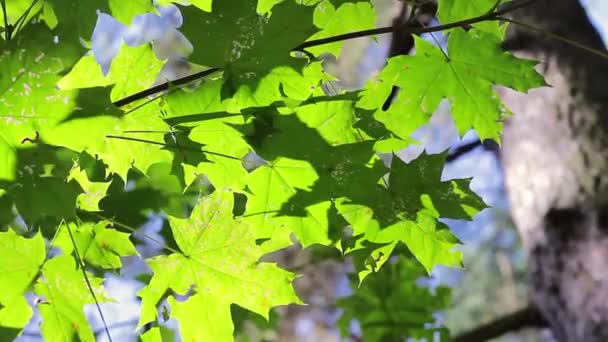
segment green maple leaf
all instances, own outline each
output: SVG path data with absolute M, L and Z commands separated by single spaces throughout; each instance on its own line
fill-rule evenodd
M 20 330 L 28 323 L 33 313 L 25 298 L 24 294 L 31 287 L 32 283 L 38 276 L 41 267 L 45 258 L 46 252 L 43 238 L 41 234 L 36 234 L 33 238 L 27 239 L 18 235 L 10 228 L 8 231 L 0 233 L 0 247 L 4 254 L 0 260 L 0 327 Z
M 343 99 L 336 97 L 322 97 L 309 103 L 304 103 L 293 110 L 300 121 L 310 128 L 314 128 L 327 144 L 333 146 L 357 142 L 362 140 L 360 134 L 353 126 L 358 119 L 355 113 L 353 98 L 347 97 Z M 319 95 L 318 91 L 315 95 Z
M 284 247 L 290 244 L 288 237 L 291 232 L 295 233 L 299 242 L 305 247 L 315 244 L 329 244 L 327 212 L 330 206 L 329 197 L 318 203 L 313 203 L 299 209 L 305 213 L 301 216 L 288 216 L 281 213 L 289 199 L 300 191 L 309 189 L 318 177 L 313 167 L 308 162 L 284 158 L 278 158 L 271 163 L 260 167 L 251 173 L 249 177 L 248 188 L 250 192 L 247 203 L 247 208 L 244 215 L 246 220 L 255 230 L 258 238 L 274 239 L 270 245 L 276 248 Z
M 4 53 L 0 58 L 0 131 L 0 179 L 14 180 L 18 150 L 29 147 L 26 138 L 33 140 L 37 134 L 43 141 L 62 125 L 60 124 L 69 118 L 87 117 L 91 115 L 116 114 L 117 110 L 111 106 L 109 97 L 105 96 L 105 101 L 98 96 L 105 94 L 100 89 L 72 90 L 60 90 L 55 86 L 61 78 L 60 74 L 71 67 L 76 60 L 77 46 L 78 42 L 72 43 L 61 40 L 56 45 L 53 41 L 54 32 L 39 24 L 27 26 L 14 40 L 1 43 Z M 68 130 L 64 130 L 60 135 L 65 147 L 76 147 L 73 141 L 86 136 L 74 134 Z M 91 127 L 80 127 L 80 132 L 90 131 Z M 46 142 L 53 143 L 50 138 Z
M 232 302 L 267 318 L 270 307 L 300 302 L 291 285 L 294 275 L 279 268 L 274 264 L 258 261 L 265 251 L 256 244 L 256 237 L 253 229 L 243 222 L 233 218 L 234 193 L 224 189 L 220 189 L 200 200 L 189 219 L 178 219 L 170 218 L 171 229 L 176 242 L 182 252 L 153 258 L 147 260 L 154 273 L 149 285 L 139 292 L 142 302 L 142 313 L 139 326 L 155 320 L 157 311 L 156 306 L 167 290 L 171 289 L 180 294 L 187 294 L 191 288 L 194 294 L 178 307 L 178 313 L 185 311 L 199 317 L 207 317 L 208 313 L 219 312 L 224 316 L 227 311 L 222 307 L 228 307 Z M 231 320 L 225 319 L 216 322 L 218 331 L 232 331 Z M 213 331 L 203 332 L 199 329 L 188 324 L 189 329 L 195 329 L 206 336 Z M 208 325 L 206 318 L 201 325 L 203 329 Z M 192 303 L 204 303 L 203 307 Z
M 58 87 L 65 90 L 98 87 L 106 87 L 114 84 L 111 93 L 111 97 L 107 100 L 115 101 L 122 98 L 150 87 L 164 64 L 164 62 L 156 58 L 149 44 L 137 47 L 123 46 L 116 57 L 112 62 L 110 70 L 107 76 L 103 75 L 100 67 L 95 60 L 94 55 L 87 55 L 82 57 L 74 66 L 70 72 L 57 83 Z M 84 108 L 91 111 L 90 105 Z M 104 113 L 94 113 L 100 115 Z
M 27 300 L 24 296 L 19 296 L 8 299 L 4 302 L 0 303 L 0 330 L 2 333 L 3 340 L 8 341 L 14 341 L 20 335 L 24 328 L 29 322 L 33 314 L 32 309 Z
M 109 5 L 107 0 L 103 1 L 91 0 L 76 1 L 64 0 L 46 0 L 53 18 L 58 25 L 57 29 L 61 32 L 64 39 L 71 39 L 75 40 L 82 38 L 89 40 L 93 31 L 97 18 L 97 10 L 104 12 L 109 13 Z
M 46 0 L 45 5 L 50 5 L 49 11 L 55 19 L 58 25 L 57 29 L 60 31 L 64 39 L 81 39 L 89 40 L 94 29 L 99 12 L 110 13 L 118 20 L 126 25 L 130 24 L 131 20 L 137 15 L 151 11 L 153 9 L 152 2 L 145 0 L 119 1 L 111 0 L 82 0 L 78 1 L 64 0 Z
M 507 2 L 503 0 L 471 0 L 467 1 L 455 0 L 442 0 L 438 3 L 439 5 L 437 15 L 441 23 L 447 24 L 449 23 L 472 18 L 486 14 L 497 6 L 497 1 L 502 2 Z M 477 29 L 491 33 L 502 39 L 506 32 L 508 24 L 502 24 L 498 21 L 495 20 L 491 21 L 484 21 L 472 25 Z
M 284 1 L 285 0 L 258 0 L 256 9 L 258 13 L 263 14 L 267 14 L 275 5 L 280 3 Z
M 335 5 L 329 0 L 321 1 L 315 8 L 314 17 L 314 24 L 322 30 L 309 38 L 313 40 L 335 36 L 346 33 L 376 28 L 376 13 L 371 3 L 364 1 L 353 3 L 352 2 L 338 1 L 343 3 Z M 345 42 L 337 42 L 307 49 L 307 50 L 316 55 L 326 52 L 331 53 L 336 56 L 340 56 L 340 51 Z
M 184 302 L 177 301 L 172 297 L 168 299 L 172 310 L 172 317 L 177 318 L 181 339 L 189 341 L 233 341 L 234 328 L 231 315 L 230 303 L 223 300 L 220 296 L 216 296 L 211 294 L 197 293 Z M 193 321 L 191 317 L 198 317 Z
M 65 182 L 63 179 L 42 177 L 30 182 L 24 182 L 22 188 L 18 189 L 13 192 L 16 207 L 27 223 L 32 224 L 45 217 L 52 217 L 58 220 L 65 218 L 71 218 L 75 217 L 75 206 L 76 200 L 82 189 L 76 181 Z
M 212 0 L 191 0 L 193 1 L 189 1 L 189 3 L 206 12 L 212 12 Z M 180 3 L 180 0 L 159 0 L 155 2 L 159 5 L 167 5 L 173 3 Z
M 137 47 L 123 46 L 114 60 L 109 74 L 105 78 L 92 53 L 80 58 L 69 73 L 57 83 L 58 87 L 63 90 L 76 89 L 114 85 L 111 94 L 112 102 L 151 86 L 156 76 L 165 62 L 157 60 L 149 45 Z M 145 0 L 121 1 L 112 1 L 84 0 L 75 2 L 67 0 L 48 0 L 50 11 L 56 18 L 58 25 L 55 29 L 59 34 L 61 38 L 78 45 L 79 40 L 90 40 L 99 12 L 110 13 L 123 24 L 128 25 L 135 16 L 153 10 L 152 2 Z M 88 116 L 107 114 L 90 104 L 101 103 L 113 114 L 118 110 L 111 105 L 109 97 L 99 94 L 98 98 L 87 98 L 79 104 L 85 111 L 89 112 Z
M 129 172 L 127 180 L 113 174 L 105 197 L 99 201 L 99 206 L 104 217 L 111 217 L 118 222 L 133 227 L 137 227 L 149 221 L 149 213 L 154 212 L 161 212 L 177 217 L 185 217 L 187 213 L 186 207 L 190 205 L 192 199 L 184 193 L 179 177 L 173 174 L 171 164 L 162 162 L 151 165 L 146 175 L 133 169 Z M 125 188 L 125 184 L 129 184 L 129 188 Z
M 78 182 L 74 180 L 65 180 L 74 166 L 74 160 L 78 157 L 75 152 L 67 149 L 41 144 L 33 147 L 17 150 L 16 177 L 14 184 L 19 184 L 8 188 L 8 193 L 12 197 L 19 214 L 27 224 L 33 225 L 46 218 L 53 218 L 55 223 L 63 219 L 75 217 L 75 205 L 77 197 L 83 191 Z
M 204 156 L 205 160 L 194 165 L 198 173 L 205 174 L 216 188 L 229 187 L 236 191 L 244 189 L 247 179 L 247 172 L 243 165 L 242 159 L 251 149 L 238 130 L 232 127 L 246 123 L 244 117 L 239 112 L 233 113 L 228 111 L 228 104 L 221 101 L 220 93 L 222 84 L 221 80 L 213 80 L 204 83 L 192 93 L 176 92 L 166 96 L 167 114 L 163 119 L 171 125 L 178 125 L 192 128 L 187 138 L 201 145 L 200 157 Z M 205 150 L 211 152 L 205 154 Z
M 462 265 L 462 253 L 453 249 L 460 243 L 457 238 L 437 218 L 470 219 L 479 211 L 487 207 L 480 197 L 469 189 L 470 179 L 459 179 L 442 182 L 441 177 L 446 153 L 435 155 L 424 154 L 408 164 L 394 156 L 391 166 L 391 172 L 388 179 L 388 188 L 369 194 L 371 204 L 357 204 L 342 200 L 337 203 L 338 210 L 353 227 L 353 235 L 362 237 L 348 252 L 357 253 L 362 256 L 357 264 L 361 280 L 382 266 L 388 259 L 399 242 L 403 242 L 429 273 L 435 265 L 458 266 Z
M 449 57 L 445 56 L 441 49 L 419 38 L 416 38 L 416 55 L 390 58 L 388 65 L 380 75 L 380 82 L 370 82 L 367 87 L 359 104 L 362 108 L 375 110 L 380 107 L 390 92 L 392 85 L 399 85 L 401 92 L 388 111 L 377 110 L 375 114 L 376 119 L 401 138 L 406 139 L 418 128 L 426 123 L 444 97 L 450 101 L 452 114 L 459 132 L 463 134 L 470 128 L 475 129 L 481 139 L 493 139 L 498 141 L 502 126 L 501 120 L 508 111 L 502 104 L 492 86 L 503 85 L 522 92 L 545 84 L 542 76 L 533 69 L 537 62 L 517 58 L 501 50 L 500 45 L 501 39 L 491 34 L 475 30 L 468 32 L 458 28 L 450 34 L 448 46 Z
M 354 116 L 351 101 L 330 100 L 304 105 L 295 109 L 295 113 L 288 112 L 281 114 L 271 108 L 255 110 L 254 131 L 249 138 L 256 147 L 256 152 L 269 163 L 250 174 L 248 188 L 251 193 L 248 201 L 246 215 L 248 220 L 254 220 L 253 227 L 260 230 L 261 236 L 269 237 L 279 230 L 293 231 L 298 239 L 305 247 L 314 244 L 329 244 L 328 232 L 332 223 L 328 219 L 328 212 L 334 199 L 345 196 L 354 201 L 365 201 L 367 186 L 375 187 L 378 180 L 385 172 L 373 150 L 373 142 L 356 142 L 358 138 L 352 127 Z M 358 184 L 357 188 L 351 185 Z
M 193 61 L 205 65 L 216 66 L 229 65 L 236 70 L 240 67 L 246 69 L 255 66 L 252 70 L 270 70 L 273 66 L 286 65 L 292 65 L 299 60 L 290 57 L 290 51 L 316 31 L 312 21 L 314 7 L 299 5 L 292 1 L 284 2 L 274 7 L 272 16 L 260 16 L 256 11 L 257 0 L 243 0 L 230 3 L 226 2 L 217 3 L 212 13 L 205 13 L 193 7 L 181 7 L 184 17 L 184 24 L 182 30 L 192 41 L 196 49 L 191 57 Z
M 393 158 L 389 180 L 389 190 L 395 202 L 395 209 L 407 217 L 413 218 L 412 215 L 423 209 L 429 209 L 438 217 L 456 219 L 472 219 L 477 212 L 487 207 L 481 198 L 469 188 L 471 179 L 457 179 L 445 181 L 440 181 L 447 152 L 440 154 L 428 154 L 424 153 L 414 160 L 407 164 L 397 157 Z
M 138 254 L 136 249 L 129 239 L 129 234 L 116 231 L 109 226 L 109 222 L 102 221 L 95 224 L 90 223 L 86 223 L 79 225 L 72 232 L 78 253 L 85 261 L 93 265 L 106 269 L 117 269 L 123 266 L 120 257 Z M 59 227 L 60 231 L 55 240 L 54 245 L 62 249 L 65 254 L 70 254 L 74 251 L 74 246 L 70 237 L 66 225 Z
M 91 156 L 88 153 L 84 152 L 79 155 L 78 164 L 79 168 L 72 169 L 68 177 L 77 181 L 83 189 L 83 193 L 78 196 L 76 205 L 79 209 L 87 211 L 99 211 L 99 202 L 105 195 L 110 184 L 106 181 L 108 177 L 106 174 L 106 165 L 100 160 Z
M 458 239 L 453 235 L 445 225 L 437 221 L 437 217 L 426 211 L 420 211 L 416 220 L 401 220 L 384 228 L 373 216 L 373 211 L 363 206 L 345 204 L 344 202 L 338 202 L 337 206 L 339 213 L 353 226 L 357 240 L 354 245 L 346 248 L 345 253 L 353 256 L 355 265 L 361 282 L 370 274 L 380 269 L 389 259 L 399 243 L 404 243 L 409 250 L 424 267 L 429 274 L 436 265 L 453 266 L 462 266 L 462 253 L 454 248 L 460 244 Z
M 184 24 L 181 31 L 190 39 L 194 46 L 194 52 L 190 58 L 194 62 L 204 65 L 222 67 L 225 73 L 224 97 L 234 97 L 237 101 L 246 105 L 254 104 L 266 105 L 282 97 L 280 86 L 282 86 L 287 95 L 299 99 L 304 99 L 311 94 L 310 83 L 316 84 L 323 76 L 319 67 L 304 75 L 305 59 L 292 57 L 291 50 L 304 41 L 317 31 L 312 22 L 314 7 L 297 4 L 293 1 L 287 1 L 273 7 L 271 16 L 261 15 L 256 12 L 257 0 L 243 0 L 234 2 L 221 1 L 214 4 L 213 13 L 208 14 L 193 7 L 183 7 Z
M 361 326 L 363 339 L 373 341 L 395 341 L 410 338 L 422 339 L 429 336 L 431 341 L 436 332 L 446 334 L 446 328 L 429 328 L 428 325 L 436 323 L 435 312 L 447 308 L 450 302 L 450 289 L 445 287 L 439 287 L 433 291 L 427 288 L 421 287 L 417 284 L 418 279 L 425 276 L 423 269 L 413 260 L 400 257 L 399 260 L 385 267 L 373 277 L 368 278 L 365 282 L 359 285 L 356 277 L 350 277 L 354 290 L 354 294 L 338 300 L 337 306 L 345 310 L 338 323 L 343 336 L 348 336 L 351 322 L 356 319 Z M 394 325 L 398 325 L 400 329 L 394 329 Z
M 0 178 L 12 180 L 14 176 L 15 156 L 16 151 L 25 137 L 33 137 L 36 131 L 55 124 L 67 116 L 74 107 L 75 93 L 70 91 L 58 91 L 54 86 L 61 76 L 57 75 L 70 66 L 74 62 L 73 47 L 68 44 L 61 43 L 54 46 L 52 32 L 42 25 L 29 25 L 13 40 L 6 42 L 0 42 L 0 49 L 3 53 L 0 57 L 0 146 L 3 162 L 0 166 Z
M 153 4 L 155 3 L 147 0 L 119 1 L 111 0 L 104 0 L 108 1 L 113 17 L 120 21 L 125 25 L 129 25 L 134 17 L 141 14 L 153 11 L 154 9 Z M 98 5 L 95 11 L 96 14 L 99 8 L 99 0 L 88 0 L 88 1 Z M 196 0 L 192 2 L 210 1 L 212 0 Z
M 30 11 L 26 17 L 25 22 L 27 23 L 35 16 L 39 13 L 41 9 L 48 5 L 43 2 L 32 3 L 31 1 L 27 0 L 11 0 L 10 2 L 6 2 L 2 11 L 0 11 L 0 31 L 2 31 L 2 40 L 6 39 L 4 35 L 5 23 L 5 10 L 6 12 L 6 21 L 10 25 L 12 25 L 13 33 L 13 38 L 17 33 L 13 32 L 16 28 L 15 25 L 21 16 L 31 7 Z M 45 16 L 41 16 L 43 20 L 48 18 Z
M 170 131 L 170 127 L 163 121 L 159 114 L 160 108 L 151 104 L 121 117 L 115 117 L 107 115 L 87 117 L 68 121 L 52 128 L 41 134 L 45 141 L 53 145 L 64 146 L 77 151 L 83 151 L 102 160 L 108 165 L 107 172 L 119 174 L 122 179 L 127 179 L 128 170 L 133 167 L 145 172 L 153 164 L 160 162 L 172 163 L 173 157 L 173 152 L 162 148 L 166 145 L 163 134 Z
M 77 267 L 74 259 L 70 256 L 63 255 L 49 260 L 45 264 L 42 271 L 42 275 L 34 287 L 35 294 L 45 299 L 38 306 L 42 318 L 41 331 L 44 338 L 50 341 L 72 341 L 76 339 L 83 341 L 95 341 L 95 337 L 83 311 L 85 305 L 95 303 L 93 296 L 90 292 L 81 270 Z M 88 277 L 98 302 L 108 301 L 102 286 L 102 279 L 89 274 Z
M 252 123 L 253 131 L 244 130 L 250 142 L 260 156 L 269 161 L 284 157 L 305 161 L 312 165 L 318 174 L 335 172 L 335 168 L 363 167 L 369 162 L 374 154 L 372 141 L 359 142 L 361 138 L 352 126 L 355 120 L 353 104 L 348 100 L 327 98 L 311 104 L 305 104 L 296 108 L 292 111 L 284 108 L 262 108 L 251 110 L 255 118 Z M 337 165 L 346 163 L 355 164 L 357 166 L 347 165 Z

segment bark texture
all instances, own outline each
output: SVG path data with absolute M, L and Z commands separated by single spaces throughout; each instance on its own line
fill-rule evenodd
M 505 124 L 502 156 L 513 217 L 529 255 L 530 300 L 537 307 L 559 341 L 608 341 L 608 60 L 512 24 L 507 46 L 519 55 L 540 60 L 539 68 L 551 86 L 524 94 L 502 90 L 503 100 L 515 114 Z M 514 14 L 513 18 L 529 23 L 599 50 L 604 50 L 603 42 L 588 20 L 578 0 L 537 0 L 533 5 Z

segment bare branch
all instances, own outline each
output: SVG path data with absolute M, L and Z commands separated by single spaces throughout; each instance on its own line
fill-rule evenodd
M 482 325 L 472 330 L 458 336 L 453 339 L 453 342 L 480 342 L 489 340 L 500 336 L 506 333 L 513 332 L 528 327 L 542 327 L 546 326 L 546 322 L 537 309 L 531 306 L 529 306 L 520 310 L 499 318 L 487 324 Z

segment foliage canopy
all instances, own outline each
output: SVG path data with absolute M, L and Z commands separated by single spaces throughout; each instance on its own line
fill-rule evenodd
M 156 213 L 165 218 L 163 251 L 144 259 L 152 271 L 140 293 L 142 310 L 138 327 L 144 340 L 161 340 L 162 305 L 177 322 L 184 340 L 217 341 L 232 340 L 235 330 L 230 306 L 234 304 L 266 318 L 275 306 L 301 302 L 291 285 L 296 275 L 261 257 L 294 244 L 332 247 L 353 261 L 355 294 L 338 302 L 344 308 L 343 327 L 353 318 L 362 323 L 364 336 L 376 341 L 388 336 L 423 337 L 441 329 L 425 329 L 425 324 L 435 322 L 432 313 L 448 304 L 450 294 L 443 288 L 432 293 L 415 283 L 437 265 L 462 266 L 462 254 L 454 248 L 460 243 L 440 218 L 469 220 L 487 205 L 469 188 L 470 179 L 441 180 L 446 154 L 423 154 L 408 164 L 391 154 L 412 143 L 409 135 L 427 122 L 441 101 L 447 99 L 460 134 L 473 128 L 482 139 L 499 140 L 502 120 L 508 113 L 492 88 L 499 84 L 522 92 L 545 84 L 533 61 L 521 60 L 500 49 L 506 26 L 493 19 L 449 30 L 446 47 L 416 37 L 416 54 L 391 58 L 379 75 L 359 90 L 328 95 L 320 87 L 335 77 L 326 73 L 318 56 L 329 53 L 339 56 L 343 39 L 323 44 L 317 40 L 375 28 L 374 4 L 365 0 L 234 0 L 230 1 L 192 0 L 190 6 L 174 6 L 171 1 L 130 0 L 126 1 L 2 0 L 0 65 L 0 327 L 16 336 L 27 325 L 36 307 L 42 317 L 41 334 L 48 341 L 95 340 L 95 336 L 85 316 L 83 305 L 112 301 L 103 288 L 104 272 L 120 270 L 122 257 L 140 255 L 136 246 L 160 241 L 138 234 L 138 228 Z M 176 62 L 176 55 L 160 53 L 165 33 L 141 32 L 135 39 L 129 34 L 146 18 L 168 24 L 166 31 L 192 44 L 183 50 L 194 70 L 218 69 L 187 90 L 169 87 L 169 91 L 117 107 L 113 102 L 151 87 L 167 64 Z M 438 18 L 445 24 L 484 15 L 496 10 L 496 0 L 439 0 Z M 402 89 L 388 111 L 381 108 L 394 85 Z M 99 30 L 101 21 L 116 28 L 114 38 Z M 38 299 L 31 307 L 24 296 L 33 292 Z M 115 42 L 99 50 L 101 38 Z M 392 329 L 377 323 L 393 320 Z M 106 71 L 97 63 L 109 63 Z

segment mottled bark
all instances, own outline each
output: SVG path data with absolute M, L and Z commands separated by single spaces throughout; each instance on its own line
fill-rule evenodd
M 559 341 L 608 341 L 608 208 L 608 60 L 534 32 L 527 31 L 513 25 L 507 45 L 519 55 L 543 61 L 539 66 L 551 86 L 522 94 L 503 90 L 503 99 L 515 115 L 506 121 L 502 156 L 513 217 L 529 255 L 530 300 L 540 311 Z M 538 0 L 533 6 L 517 12 L 513 17 L 597 49 L 604 50 L 601 39 L 589 22 L 577 0 Z

